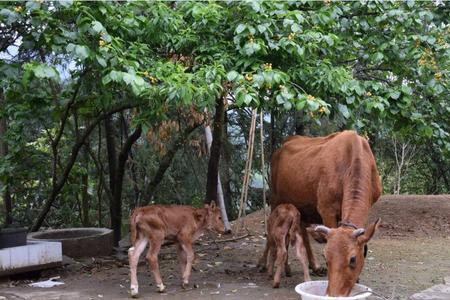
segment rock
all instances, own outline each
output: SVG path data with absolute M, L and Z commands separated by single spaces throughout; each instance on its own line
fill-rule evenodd
M 448 277 L 444 277 L 444 284 L 450 285 L 450 276 L 446 276 Z
M 439 284 L 432 287 L 421 292 L 415 294 L 410 297 L 411 300 L 446 300 L 450 299 L 450 285 Z

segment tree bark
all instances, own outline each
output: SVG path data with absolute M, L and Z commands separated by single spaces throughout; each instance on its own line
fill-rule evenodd
M 220 175 L 218 172 L 217 177 L 217 193 L 215 198 L 215 202 L 217 203 L 221 210 L 222 219 L 224 223 L 226 233 L 227 232 L 231 232 L 231 226 L 228 220 L 224 199 L 221 181 L 220 179 Z M 209 126 L 205 126 L 205 133 L 208 152 L 210 152 L 211 145 L 212 141 L 212 137 L 211 130 Z
M 125 142 L 122 147 L 118 157 L 116 153 L 116 145 L 115 134 L 112 119 L 110 117 L 105 120 L 105 130 L 107 149 L 110 180 L 109 182 L 112 195 L 110 203 L 110 207 L 111 227 L 114 232 L 114 245 L 118 245 L 118 243 L 121 238 L 122 212 L 122 198 L 123 180 L 125 172 L 125 165 L 129 155 L 130 149 L 140 136 L 142 132 L 141 126 L 138 126 L 132 134 L 127 137 Z
M 127 137 L 123 145 L 118 157 L 118 161 L 114 186 L 115 186 L 113 196 L 114 210 L 111 216 L 111 224 L 114 231 L 114 244 L 118 245 L 119 240 L 121 239 L 122 203 L 122 197 L 123 181 L 125 173 L 125 167 L 132 145 L 138 140 L 141 135 L 142 131 L 142 127 L 139 125 L 132 134 Z
M 4 183 L 3 199 L 5 206 L 5 218 L 4 222 L 6 226 L 12 224 L 12 202 L 10 190 L 10 181 L 8 178 Z M 5 135 L 7 131 L 7 117 L 5 116 L 0 119 L 0 157 L 5 157 L 8 153 L 8 147 L 7 143 L 4 139 Z M 4 89 L 0 88 L 0 106 L 4 107 L 6 103 L 3 97 L 3 90 Z
M 82 156 L 83 154 L 84 167 L 86 168 L 86 172 L 85 173 L 81 175 L 81 179 L 82 189 L 81 198 L 82 220 L 82 225 L 85 227 L 89 227 L 91 226 L 89 218 L 89 205 L 90 207 L 88 190 L 89 168 L 89 154 L 87 149 L 88 145 L 84 145 L 82 152 L 83 150 Z
M 223 129 L 224 117 L 224 99 L 221 97 L 216 99 L 216 108 L 214 120 L 213 137 L 210 154 L 210 159 L 209 159 L 207 176 L 206 193 L 204 201 L 205 204 L 209 204 L 211 201 L 216 200 L 217 196 L 218 172 L 219 168 L 220 155 L 222 144 Z

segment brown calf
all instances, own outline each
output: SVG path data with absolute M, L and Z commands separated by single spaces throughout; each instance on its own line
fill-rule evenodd
M 307 256 L 300 229 L 300 213 L 293 204 L 280 204 L 272 211 L 268 221 L 268 234 L 264 257 L 268 257 L 266 264 L 269 276 L 272 277 L 274 262 L 275 262 L 276 271 L 273 280 L 273 288 L 279 288 L 281 273 L 285 270 L 287 276 L 290 276 L 290 268 L 288 264 L 288 254 L 289 242 L 295 247 L 296 254 L 301 263 L 304 275 L 304 281 L 310 281 Z M 265 262 L 260 262 L 261 264 Z
M 158 254 L 164 239 L 176 241 L 177 245 L 182 276 L 182 284 L 183 288 L 188 285 L 194 254 L 192 247 L 193 242 L 206 230 L 212 230 L 220 233 L 224 232 L 224 226 L 219 208 L 212 201 L 211 205 L 207 205 L 203 208 L 195 208 L 190 206 L 178 205 L 155 205 L 137 208 L 133 212 L 130 219 L 131 242 L 132 246 L 128 251 L 131 279 L 130 287 L 132 297 L 137 296 L 138 292 L 137 269 L 138 261 L 147 244 L 149 244 L 149 249 L 146 257 L 156 282 L 159 292 L 163 292 L 165 288 L 160 275 L 158 261 Z

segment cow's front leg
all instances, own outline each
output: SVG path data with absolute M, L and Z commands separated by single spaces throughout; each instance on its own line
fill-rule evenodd
M 138 287 L 137 270 L 139 258 L 142 252 L 144 251 L 148 241 L 148 240 L 143 238 L 136 241 L 133 246 L 129 248 L 128 252 L 130 271 L 130 293 L 132 297 L 137 297 L 138 293 Z
M 157 287 L 159 292 L 163 293 L 165 289 L 165 285 L 163 284 L 159 269 L 158 256 L 164 237 L 160 238 L 154 238 L 150 240 L 150 244 L 148 253 L 147 254 L 147 259 L 156 282 Z
M 182 275 L 182 287 L 186 289 L 188 285 L 191 272 L 192 264 L 194 257 L 194 253 L 192 248 L 192 244 L 190 241 L 180 242 L 183 250 L 186 256 L 186 266 L 184 271 Z
M 259 260 L 257 265 L 259 272 L 265 272 L 267 269 L 268 254 L 269 250 L 269 245 L 267 240 L 266 243 L 264 251 L 262 256 Z
M 319 263 L 318 263 L 312 250 L 309 237 L 304 224 L 302 224 L 301 227 L 301 232 L 302 240 L 303 240 L 307 255 L 309 263 L 309 267 L 311 268 L 313 272 L 311 273 L 316 274 L 319 276 L 325 276 L 326 274 L 326 268 L 321 267 Z

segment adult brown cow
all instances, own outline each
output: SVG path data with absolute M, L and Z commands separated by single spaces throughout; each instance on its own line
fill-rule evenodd
M 357 280 L 364 264 L 364 247 L 374 233 L 378 225 L 378 221 L 364 229 L 370 209 L 380 196 L 382 191 L 381 181 L 376 166 L 375 160 L 367 140 L 352 131 L 346 131 L 323 137 L 314 138 L 299 136 L 293 136 L 286 139 L 281 147 L 273 154 L 272 163 L 272 196 L 271 205 L 272 209 L 282 203 L 291 203 L 297 207 L 302 216 L 302 235 L 307 251 L 309 262 L 314 272 L 320 268 L 314 257 L 306 230 L 309 224 L 325 224 L 315 229 L 326 236 L 327 242 L 324 252 L 327 264 L 329 284 L 326 291 L 329 296 L 348 296 Z

